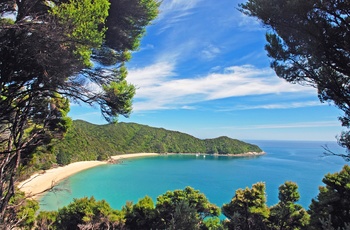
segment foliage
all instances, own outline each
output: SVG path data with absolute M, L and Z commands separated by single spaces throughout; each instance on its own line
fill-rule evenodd
M 76 40 L 77 42 L 75 53 L 80 57 L 85 66 L 92 66 L 90 59 L 92 52 L 91 47 L 98 48 L 103 44 L 103 40 L 105 36 L 106 29 L 107 29 L 104 25 L 106 19 L 108 15 L 109 6 L 110 4 L 108 0 L 70 0 L 69 2 L 63 3 L 52 8 L 51 12 L 55 16 L 59 18 L 60 24 L 72 26 L 74 29 L 68 34 L 68 38 L 72 40 Z
M 212 218 L 208 218 L 204 219 L 203 224 L 201 227 L 202 230 L 223 230 L 225 229 L 223 225 L 220 220 L 220 218 L 216 217 L 210 217 Z
M 247 188 L 243 190 L 244 189 L 238 189 L 235 195 L 232 199 L 231 202 L 223 205 L 222 210 L 223 214 L 228 218 L 227 226 L 231 229 L 245 229 L 247 230 L 252 229 L 256 230 L 261 229 L 266 229 L 267 219 L 270 211 L 266 204 L 265 183 L 260 182 L 253 185 L 251 189 Z
M 158 220 L 157 227 L 161 228 L 180 229 L 197 229 L 206 217 L 220 216 L 220 209 L 215 205 L 210 203 L 208 199 L 205 196 L 205 195 L 194 189 L 190 187 L 186 187 L 184 190 L 169 191 L 162 195 L 157 198 L 157 202 L 156 206 L 157 216 L 156 220 Z
M 138 201 L 135 205 L 130 204 L 130 203 L 125 206 L 123 211 L 125 212 L 125 225 L 127 229 L 152 229 L 153 226 L 155 221 L 155 207 L 152 199 L 148 196 L 146 196 Z
M 299 200 L 300 196 L 297 184 L 293 182 L 286 182 L 279 187 L 279 198 L 280 202 L 274 206 L 270 208 L 270 215 L 269 219 L 270 223 L 270 229 L 289 230 L 296 230 L 301 229 L 308 225 L 309 221 L 309 216 L 306 211 L 301 205 L 294 203 Z
M 96 201 L 93 197 L 89 198 L 74 199 L 74 201 L 56 212 L 40 212 L 36 220 L 36 227 L 39 229 L 99 229 L 181 229 L 185 230 L 190 229 L 220 229 L 220 223 L 217 218 L 202 222 L 206 216 L 218 217 L 220 213 L 220 209 L 209 202 L 205 195 L 187 186 L 184 190 L 180 190 L 170 191 L 158 197 L 156 207 L 151 198 L 147 196 L 141 199 L 135 204 L 129 202 L 123 207 L 122 211 L 114 210 L 104 200 L 100 201 Z
M 55 222 L 56 224 L 58 212 L 56 211 L 42 211 L 37 215 L 36 220 L 36 228 L 39 229 L 43 229 L 52 230 L 56 229 Z
M 300 196 L 298 190 L 298 186 L 292 182 L 286 182 L 279 187 L 279 203 L 269 208 L 266 204 L 265 184 L 260 182 L 253 185 L 251 189 L 247 188 L 243 190 L 241 189 L 237 190 L 235 195 L 232 199 L 230 203 L 223 205 L 222 209 L 223 213 L 228 219 L 224 225 L 230 229 L 238 230 L 241 229 L 258 229 L 281 230 L 297 230 L 305 228 L 309 223 L 309 216 L 300 204 L 295 204 L 299 199 Z
M 207 153 L 218 154 L 239 154 L 251 152 L 262 152 L 262 151 L 258 146 L 246 143 L 238 140 L 234 140 L 227 137 L 218 137 L 220 138 L 211 139 L 207 139 L 205 140 L 206 150 Z
M 315 0 L 310 0 L 306 1 L 300 0 L 289 1 L 271 0 L 247 0 L 249 1 L 240 5 L 240 9 L 244 14 L 258 18 L 262 23 L 270 29 L 266 36 L 267 42 L 266 49 L 270 58 L 272 59 L 271 66 L 279 77 L 283 78 L 292 83 L 297 83 L 314 86 L 318 91 L 318 96 L 321 102 L 332 102 L 345 113 L 340 119 L 344 127 L 350 128 L 350 96 L 349 86 L 350 68 L 348 64 L 350 60 L 350 2 L 342 0 L 329 1 Z M 339 140 L 341 145 L 350 150 L 350 138 L 348 132 L 344 132 Z M 350 154 L 341 156 L 349 160 Z
M 201 140 L 189 135 L 183 133 L 131 123 L 121 123 L 105 125 L 95 125 L 82 121 L 73 121 L 73 126 L 68 132 L 63 141 L 55 145 L 56 156 L 60 156 L 64 155 L 72 161 L 85 160 L 93 160 L 97 159 L 102 155 L 113 155 L 125 153 L 150 152 L 161 153 L 212 153 L 212 148 L 219 149 L 221 154 L 234 154 L 250 152 L 259 152 L 263 151 L 258 146 L 246 143 L 241 141 L 223 137 L 212 139 Z
M 327 186 L 321 186 L 319 189 L 319 193 L 316 199 L 313 199 L 310 208 L 309 212 L 311 216 L 311 225 L 310 229 L 327 229 L 322 227 L 327 223 L 335 229 L 342 229 L 350 226 L 350 165 L 345 165 L 342 170 L 338 173 L 328 174 L 324 177 L 322 181 Z
M 114 228 L 122 224 L 123 226 L 122 215 L 118 210 L 113 210 L 107 202 L 103 200 L 101 201 L 96 201 L 93 197 L 89 198 L 84 197 L 86 198 L 74 199 L 74 201 L 67 206 L 62 208 L 58 211 L 56 224 L 58 229 L 62 230 L 83 229 L 105 229 Z
M 69 105 L 63 97 L 56 93 L 53 93 L 51 98 L 47 97 L 41 98 L 30 92 L 26 95 L 27 90 L 22 94 L 21 88 L 15 93 L 19 96 L 12 95 L 12 98 L 8 97 L 0 99 L 0 107 L 4 108 L 0 114 L 0 139 L 3 145 L 0 148 L 0 197 L 0 217 L 2 216 L 10 199 L 14 193 L 15 176 L 19 168 L 21 172 L 24 170 L 23 165 L 36 159 L 30 157 L 34 150 L 37 146 L 46 144 L 48 146 L 52 139 L 61 138 L 70 124 L 70 119 L 65 116 L 69 110 Z M 39 152 L 44 149 L 38 149 Z M 9 106 L 5 105 L 9 102 Z M 46 166 L 51 168 L 51 165 Z M 0 220 L 1 225 L 1 217 Z
M 187 187 L 183 190 L 168 191 L 157 198 L 157 202 L 155 206 L 151 198 L 147 196 L 134 205 L 129 203 L 122 209 L 125 213 L 125 227 L 128 229 L 184 229 L 182 230 L 191 229 L 196 229 L 205 228 L 207 226 L 213 226 L 220 225 L 220 223 L 208 222 L 206 226 L 204 220 L 207 217 L 217 217 L 221 214 L 219 208 L 209 202 L 205 195 L 190 187 Z
M 162 214 L 165 215 L 164 210 L 161 211 L 163 211 L 160 215 L 161 219 L 161 221 L 157 222 L 157 226 L 158 226 L 165 229 L 184 230 L 189 229 L 198 230 L 200 227 L 200 223 L 203 221 L 200 221 L 197 215 L 196 210 L 193 206 L 190 205 L 188 201 L 184 200 L 181 200 L 176 203 L 174 207 L 176 209 L 172 210 L 166 210 L 166 216 L 167 218 L 169 214 L 171 215 L 171 219 L 166 219 L 162 218 Z
M 15 1 L 5 0 L 0 2 L 0 157 L 0 225 L 3 220 L 2 216 L 10 199 L 14 193 L 14 186 L 18 169 L 28 171 L 30 164 L 38 160 L 38 156 L 32 153 L 40 147 L 39 152 L 43 153 L 52 150 L 52 146 L 47 146 L 52 140 L 61 138 L 71 122 L 66 116 L 69 109 L 69 99 L 76 102 L 81 102 L 100 106 L 102 114 L 108 122 L 114 122 L 119 115 L 129 116 L 131 109 L 131 99 L 135 92 L 134 86 L 127 83 L 125 79 L 127 73 L 124 62 L 130 59 L 130 51 L 137 48 L 145 27 L 157 16 L 159 3 L 155 0 L 136 0 L 125 2 L 125 0 L 55 0 L 51 1 L 41 0 L 27 0 Z M 68 162 L 70 157 L 61 155 L 57 158 L 63 162 Z M 53 159 L 51 155 L 47 164 L 42 163 L 41 168 L 47 168 Z M 90 60 L 99 65 L 95 68 Z M 116 33 L 124 36 L 115 37 Z
M 106 45 L 111 48 L 115 50 L 121 51 L 128 50 L 134 50 L 138 48 L 140 39 L 134 39 L 142 36 L 145 32 L 145 27 L 151 22 L 149 21 L 156 18 L 158 14 L 158 8 L 160 3 L 156 1 L 146 0 L 121 0 L 117 1 L 111 1 L 110 14 L 106 23 L 108 29 L 106 35 Z M 114 23 L 118 21 L 118 24 Z
M 16 192 L 16 195 L 12 197 L 9 203 L 9 206 L 3 216 L 3 223 L 0 225 L 1 229 L 10 229 L 17 228 L 26 229 L 30 229 L 34 226 L 36 219 L 36 213 L 39 209 L 39 202 L 29 199 L 25 199 L 25 194 L 22 192 Z

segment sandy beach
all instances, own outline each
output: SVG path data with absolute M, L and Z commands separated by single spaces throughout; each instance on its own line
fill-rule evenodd
M 24 181 L 19 183 L 17 187 L 22 191 L 26 193 L 27 196 L 31 196 L 35 199 L 39 198 L 40 195 L 54 186 L 59 182 L 81 171 L 94 167 L 109 163 L 106 161 L 84 161 L 80 162 L 76 162 L 68 165 L 47 170 L 42 173 L 37 173 L 33 175 L 28 179 Z M 114 156 L 110 157 L 114 160 L 118 160 L 138 157 L 151 156 L 155 156 L 159 154 L 153 153 L 136 153 L 134 154 L 127 154 Z

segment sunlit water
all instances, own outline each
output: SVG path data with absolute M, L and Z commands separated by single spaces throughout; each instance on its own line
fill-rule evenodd
M 41 200 L 41 210 L 55 210 L 72 202 L 73 198 L 77 198 L 94 196 L 97 200 L 104 199 L 114 208 L 119 209 L 128 201 L 136 202 L 147 194 L 155 201 L 158 196 L 169 190 L 182 189 L 189 186 L 199 190 L 206 195 L 211 202 L 219 206 L 230 201 L 234 194 L 236 189 L 250 187 L 255 183 L 261 181 L 266 183 L 268 204 L 272 205 L 278 202 L 278 187 L 286 181 L 293 181 L 298 184 L 301 196 L 300 203 L 307 209 L 311 201 L 318 193 L 318 188 L 322 183 L 322 179 L 327 172 L 339 172 L 346 162 L 340 157 L 323 156 L 324 149 L 321 147 L 327 145 L 333 150 L 339 152 L 345 152 L 336 143 L 314 142 L 258 141 L 251 141 L 251 143 L 257 144 L 268 154 L 258 157 L 239 157 L 212 156 L 176 155 L 149 157 L 126 160 L 121 164 L 99 166 L 79 173 L 61 182 L 58 187 L 64 190 L 47 193 Z

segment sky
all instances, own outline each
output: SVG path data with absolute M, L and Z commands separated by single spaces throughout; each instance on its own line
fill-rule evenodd
M 163 0 L 158 18 L 147 28 L 139 49 L 133 53 L 133 59 L 127 64 L 128 70 L 127 82 L 134 84 L 137 90 L 133 103 L 133 111 L 129 118 L 120 117 L 118 122 L 131 122 L 183 132 L 202 139 L 224 136 L 242 140 L 308 140 L 335 141 L 342 130 L 338 117 L 342 115 L 341 111 L 329 103 L 321 103 L 314 88 L 289 83 L 277 77 L 275 73 L 270 67 L 270 61 L 264 48 L 266 28 L 255 19 L 244 15 L 236 9 L 242 1 L 232 0 Z M 72 104 L 69 116 L 74 119 L 81 119 L 96 124 L 106 124 L 98 108 L 92 108 L 86 105 L 79 105 Z

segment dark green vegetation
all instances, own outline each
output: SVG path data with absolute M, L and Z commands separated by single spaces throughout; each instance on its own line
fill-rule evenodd
M 267 43 L 266 48 L 269 57 L 272 59 L 271 66 L 275 71 L 278 76 L 292 83 L 299 83 L 303 85 L 310 85 L 317 88 L 320 101 L 333 103 L 345 113 L 339 118 L 345 128 L 350 128 L 350 89 L 349 85 L 350 71 L 350 1 L 344 0 L 310 0 L 306 1 L 302 0 L 249 0 L 239 6 L 244 14 L 258 18 L 266 27 L 270 29 L 266 36 Z M 344 131 L 339 139 L 339 144 L 350 150 L 350 131 Z M 350 152 L 347 154 L 340 154 L 329 152 L 331 154 L 343 156 L 346 160 L 350 160 Z
M 135 92 L 135 87 L 126 82 L 127 71 L 124 63 L 131 59 L 131 51 L 136 50 L 147 25 L 157 16 L 160 3 L 156 0 L 7 0 L 1 0 L 0 5 L 0 162 L 0 227 L 9 220 L 4 215 L 10 200 L 15 192 L 14 187 L 19 169 L 30 161 L 44 161 L 52 156 L 45 156 L 45 152 L 50 151 L 50 141 L 61 139 L 71 123 L 71 119 L 66 116 L 69 110 L 69 100 L 84 103 L 98 105 L 104 118 L 109 122 L 114 122 L 119 115 L 128 116 L 132 108 L 131 102 Z M 42 153 L 40 157 L 32 158 L 33 151 L 38 151 Z
M 252 188 L 238 189 L 231 200 L 222 206 L 221 210 L 226 219 L 220 220 L 220 208 L 210 202 L 202 193 L 190 187 L 181 190 L 169 191 L 158 197 L 155 203 L 151 198 L 147 196 L 141 199 L 135 204 L 129 202 L 120 210 L 114 210 L 104 200 L 96 201 L 93 197 L 76 199 L 67 206 L 55 211 L 37 213 L 39 206 L 35 201 L 28 200 L 23 204 L 16 206 L 17 211 L 12 213 L 12 222 L 8 222 L 8 227 L 18 226 L 24 229 L 55 229 L 59 230 L 70 229 L 117 229 L 124 230 L 145 229 L 194 230 L 198 229 L 209 230 L 219 230 L 223 229 L 240 230 L 348 230 L 350 226 L 350 166 L 345 166 L 339 173 L 327 174 L 323 180 L 325 186 L 319 188 L 320 192 L 312 202 L 308 211 L 303 208 L 297 203 L 300 197 L 297 184 L 290 182 L 286 182 L 280 186 L 278 196 L 279 202 L 271 207 L 267 206 L 266 201 L 265 184 L 261 182 L 254 184 Z M 16 198 L 12 200 L 11 204 L 17 204 L 22 200 L 19 193 Z
M 56 144 L 52 150 L 57 157 L 57 162 L 61 164 L 71 163 L 71 161 L 105 159 L 109 156 L 118 154 L 147 152 L 154 153 L 200 153 L 237 154 L 251 152 L 263 152 L 258 146 L 225 137 L 221 137 L 213 139 L 208 139 L 202 140 L 180 132 L 166 130 L 161 128 L 155 128 L 134 123 L 121 123 L 102 125 L 96 125 L 77 120 L 73 124 L 62 141 Z

